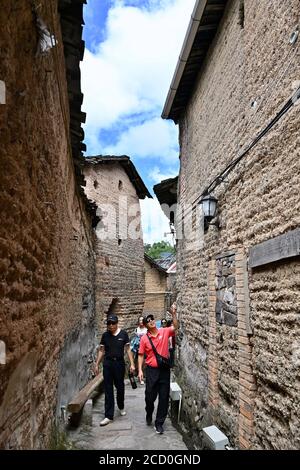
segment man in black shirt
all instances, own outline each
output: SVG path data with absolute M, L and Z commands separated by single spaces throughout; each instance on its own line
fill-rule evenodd
M 117 392 L 117 403 L 121 416 L 127 415 L 124 409 L 124 401 L 125 391 L 124 380 L 125 372 L 124 349 L 126 350 L 130 361 L 130 368 L 131 372 L 135 371 L 134 359 L 130 347 L 130 343 L 128 335 L 125 330 L 121 330 L 118 326 L 118 316 L 111 314 L 107 318 L 107 331 L 102 336 L 98 356 L 94 368 L 96 375 L 99 373 L 99 365 L 104 357 L 103 368 L 103 372 L 105 395 L 105 418 L 100 422 L 100 426 L 104 426 L 108 424 L 113 420 L 114 414 L 114 392 L 113 385 L 115 385 Z

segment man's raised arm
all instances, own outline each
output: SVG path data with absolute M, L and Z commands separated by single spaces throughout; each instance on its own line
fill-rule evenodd
M 178 327 L 177 311 L 176 303 L 174 302 L 170 308 L 169 312 L 170 312 L 172 316 L 173 326 L 175 331 L 177 331 Z

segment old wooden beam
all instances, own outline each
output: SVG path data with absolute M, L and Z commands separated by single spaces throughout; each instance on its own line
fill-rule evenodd
M 205 8 L 205 12 L 207 11 L 211 12 L 215 12 L 222 11 L 225 9 L 225 5 L 223 4 L 207 4 Z
M 95 389 L 102 384 L 103 380 L 103 376 L 101 372 L 93 379 L 82 389 L 79 392 L 69 403 L 67 407 L 67 410 L 71 413 L 79 413 L 80 411 L 83 407 L 85 403 L 89 398 Z
M 198 28 L 197 32 L 201 31 L 205 31 L 216 30 L 218 28 L 218 24 L 201 24 Z
M 258 267 L 260 266 L 300 255 L 300 227 L 284 234 L 271 239 L 254 246 L 249 249 L 249 267 L 252 268 Z

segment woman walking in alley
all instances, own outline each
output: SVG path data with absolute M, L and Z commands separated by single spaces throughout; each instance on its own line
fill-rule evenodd
M 138 368 L 138 354 L 140 343 L 141 337 L 145 334 L 147 333 L 147 329 L 143 322 L 143 317 L 141 316 L 138 321 L 138 325 L 136 329 L 135 330 L 135 335 L 132 339 L 130 345 L 131 350 L 133 353 L 134 357 L 135 367 Z M 139 383 L 141 383 L 141 385 L 145 385 L 143 380 Z
M 100 343 L 100 347 L 94 369 L 96 376 L 99 372 L 99 365 L 104 357 L 103 368 L 103 372 L 105 395 L 105 418 L 100 422 L 100 426 L 104 426 L 108 424 L 113 420 L 114 414 L 114 384 L 117 390 L 117 403 L 121 416 L 125 416 L 126 412 L 124 408 L 125 388 L 124 382 L 125 370 L 124 352 L 126 349 L 130 363 L 130 371 L 133 372 L 135 371 L 134 361 L 130 346 L 129 338 L 127 332 L 118 328 L 118 317 L 112 314 L 107 317 L 107 330 L 102 336 Z
M 144 324 L 149 332 L 141 338 L 138 361 L 139 371 L 138 375 L 140 381 L 143 380 L 143 372 L 142 368 L 144 359 L 144 353 L 146 356 L 146 387 L 145 391 L 146 413 L 146 424 L 151 426 L 155 400 L 158 394 L 158 404 L 155 422 L 155 429 L 158 434 L 164 433 L 163 425 L 167 415 L 169 400 L 170 378 L 170 363 L 165 359 L 169 357 L 169 338 L 175 335 L 178 325 L 176 313 L 176 306 L 174 303 L 170 310 L 172 316 L 173 326 L 157 329 L 153 315 L 147 315 L 144 319 Z

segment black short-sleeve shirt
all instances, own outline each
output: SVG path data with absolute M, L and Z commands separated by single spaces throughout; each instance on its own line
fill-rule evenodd
M 108 332 L 103 333 L 100 344 L 104 346 L 105 353 L 105 357 L 111 357 L 120 359 L 124 357 L 124 349 L 125 345 L 129 343 L 129 338 L 127 332 L 124 330 L 120 330 L 119 334 L 115 336 Z

